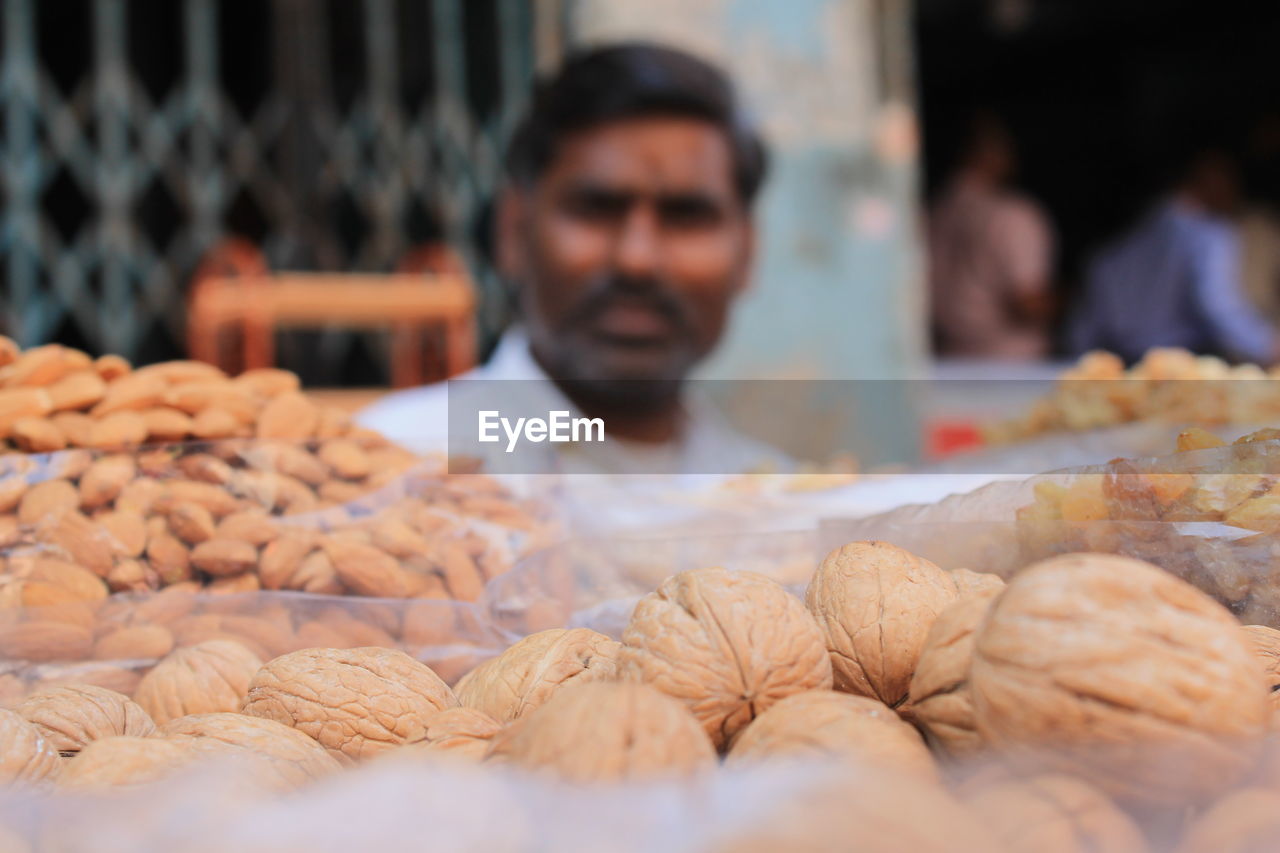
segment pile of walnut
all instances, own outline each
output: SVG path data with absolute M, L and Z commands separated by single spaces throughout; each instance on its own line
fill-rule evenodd
M 1142 421 L 1207 425 L 1268 423 L 1280 417 L 1280 393 L 1275 383 L 1250 381 L 1280 378 L 1280 367 L 1268 372 L 1253 364 L 1232 366 L 1214 356 L 1198 356 L 1178 348 L 1155 348 L 1129 370 L 1115 354 L 1097 351 L 1084 355 L 1075 366 L 1063 373 L 1053 392 L 1037 402 L 1027 414 L 1014 420 L 987 425 L 982 432 L 988 444 L 1008 444 L 1048 433 L 1091 430 Z
M 511 567 L 523 545 L 544 528 L 532 511 L 493 480 L 479 475 L 448 475 L 439 461 L 422 461 L 373 432 L 352 425 L 341 410 L 317 405 L 302 393 L 296 375 L 277 369 L 253 370 L 231 379 L 214 366 L 181 360 L 134 369 L 115 355 L 94 360 L 75 350 L 51 344 L 21 353 L 0 337 L 0 646 L 6 659 L 83 660 L 96 642 L 93 613 L 109 593 L 202 588 L 215 592 L 281 590 L 380 597 L 476 600 L 487 580 Z
M 762 808 L 742 834 L 706 849 L 1140 851 L 1181 842 L 1183 851 L 1241 850 L 1280 827 L 1280 758 L 1270 745 L 1280 632 L 1242 628 L 1223 607 L 1186 583 L 1142 561 L 1096 554 L 1070 554 L 1027 567 L 1010 581 L 963 570 L 949 572 L 884 542 L 846 544 L 822 561 L 802 602 L 767 577 L 706 568 L 672 576 L 638 604 L 620 643 L 586 628 L 554 629 L 531 635 L 469 672 L 452 689 L 436 672 L 399 651 L 376 648 L 300 650 L 266 661 L 233 641 L 213 640 L 172 653 L 126 697 L 100 688 L 67 686 L 37 693 L 0 717 L 0 771 L 10 780 L 84 790 L 143 784 L 207 757 L 241 758 L 280 791 L 373 759 L 418 762 L 444 757 L 512 766 L 579 784 L 693 777 L 714 769 L 821 757 L 854 767 L 838 784 Z

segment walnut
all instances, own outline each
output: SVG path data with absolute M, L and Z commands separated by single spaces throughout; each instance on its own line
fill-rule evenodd
M 411 751 L 415 754 L 429 753 L 434 754 L 447 753 L 452 756 L 477 760 L 484 758 L 494 737 L 502 728 L 502 724 L 484 712 L 468 707 L 458 707 L 441 711 L 427 718 L 425 722 L 425 734 L 422 739 L 404 747 L 400 752 Z
M 16 783 L 41 783 L 56 777 L 61 769 L 61 759 L 56 749 L 37 727 L 15 712 L 7 710 L 0 710 L 0 785 Z
M 902 708 L 903 715 L 919 726 L 935 749 L 954 758 L 969 757 L 981 751 L 984 743 L 975 728 L 969 685 L 969 668 L 973 653 L 974 633 L 988 612 L 998 592 L 989 590 L 984 594 L 962 598 L 941 612 L 930 630 L 911 682 L 908 701 Z
M 739 733 L 732 745 L 726 762 L 731 765 L 782 757 L 839 756 L 872 766 L 891 768 L 926 780 L 938 781 L 937 769 L 919 733 L 879 700 L 824 690 L 815 690 L 791 696 L 773 705 Z
M 774 795 L 767 795 L 742 813 L 725 834 L 703 848 L 721 853 L 772 853 L 783 850 L 793 853 L 827 853 L 831 851 L 857 851 L 861 853 L 947 853 L 954 851 L 993 851 L 1002 849 L 988 830 L 941 786 L 879 768 L 874 773 L 857 767 L 816 768 L 808 765 L 791 768 L 774 768 Z
M 832 661 L 835 689 L 877 699 L 894 708 L 906 699 L 912 675 L 930 628 L 938 614 L 957 599 L 956 584 L 944 570 L 893 545 L 872 541 L 851 543 L 832 552 L 822 561 L 807 590 L 806 603 L 824 632 Z
M 266 760 L 272 771 L 272 787 L 286 790 L 299 787 L 310 781 L 338 771 L 342 766 L 318 741 L 296 729 L 269 719 L 244 714 L 223 712 L 185 716 L 166 723 L 159 731 L 159 735 L 172 740 L 192 739 L 198 742 L 192 745 L 199 749 L 213 745 L 217 748 L 231 747 L 248 751 Z
M 72 684 L 45 689 L 32 694 L 15 710 L 37 727 L 56 750 L 65 756 L 79 752 L 88 743 L 102 738 L 123 735 L 145 737 L 155 732 L 155 723 L 143 708 L 122 694 L 101 687 L 84 684 Z
M 794 693 L 831 686 L 831 668 L 821 631 L 801 603 L 774 581 L 755 573 L 709 568 L 683 572 L 665 580 L 655 592 L 641 598 L 623 635 L 623 647 L 619 653 L 619 676 L 647 683 L 686 703 L 718 748 L 769 706 Z
M 1042 767 L 1084 777 L 1116 798 L 1157 806 L 1208 800 L 1250 771 L 1267 726 L 1267 689 L 1245 635 L 1227 610 L 1187 583 L 1147 563 L 1130 558 L 1096 554 L 1068 554 L 1033 565 L 1012 579 L 977 632 L 969 680 L 976 727 L 984 739 L 1018 759 L 1032 753 Z
M 60 787 L 78 790 L 109 789 L 147 784 L 161 779 L 197 760 L 202 755 L 185 743 L 164 738 L 152 737 L 118 736 L 93 741 L 67 762 L 58 780 Z
M 457 699 L 447 685 L 429 668 L 399 651 L 380 648 L 306 649 L 276 658 L 261 669 L 253 679 L 243 705 L 244 713 L 275 720 L 315 738 L 342 762 L 366 758 L 404 743 L 421 740 L 426 734 L 426 720 L 435 712 L 457 706 Z
M 1273 728 L 1276 728 L 1275 722 L 1280 722 L 1280 632 L 1272 628 L 1258 625 L 1244 626 L 1244 631 L 1250 642 L 1256 657 L 1261 665 L 1269 689 L 1270 705 L 1273 717 Z
M 253 676 L 263 665 L 261 659 L 245 646 L 233 640 L 215 638 L 173 651 L 142 678 L 134 694 L 134 700 L 150 714 L 158 725 L 185 715 L 238 710 Z
M 1079 779 L 1062 775 L 1040 775 L 1020 780 L 1010 780 L 978 788 L 966 798 L 967 804 L 980 820 L 1004 842 L 1004 849 L 1012 853 L 1074 853 L 1083 850 L 1122 853 L 1140 853 L 1147 849 L 1145 838 L 1133 820 L 1097 788 Z
M 1258 788 L 1242 788 L 1222 798 L 1193 822 L 1177 848 L 1177 853 L 1264 853 L 1275 849 L 1277 836 L 1280 832 L 1280 791 Z
M 508 761 L 529 769 L 547 771 L 570 782 L 588 783 L 680 776 L 715 767 L 715 752 L 701 725 L 681 703 L 641 683 L 594 682 L 572 685 L 554 693 L 546 703 L 494 737 L 488 760 Z
M 990 573 L 980 573 L 966 569 L 960 568 L 949 571 L 949 575 L 955 584 L 960 598 L 965 598 L 977 595 L 993 595 L 1003 591 L 1006 584 L 1004 580 L 998 575 Z
M 556 689 L 565 684 L 612 679 L 616 675 L 617 657 L 620 644 L 604 635 L 585 628 L 547 630 L 530 635 L 472 671 L 456 688 L 458 700 L 462 705 L 483 711 L 501 722 L 509 722 L 523 716 L 545 702 Z

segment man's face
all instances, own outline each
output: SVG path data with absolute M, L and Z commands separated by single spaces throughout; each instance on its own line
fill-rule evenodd
M 562 142 L 550 167 L 532 188 L 507 195 L 501 215 L 500 250 L 505 272 L 520 284 L 522 305 L 535 356 L 554 379 L 606 384 L 622 380 L 680 380 L 720 339 L 732 298 L 743 288 L 751 260 L 753 235 L 748 213 L 732 182 L 732 152 L 717 126 L 694 118 L 654 117 L 612 122 L 572 135 Z

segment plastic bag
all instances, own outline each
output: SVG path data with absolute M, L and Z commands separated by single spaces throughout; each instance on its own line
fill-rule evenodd
M 932 505 L 909 506 L 866 519 L 829 519 L 821 525 L 820 541 L 828 549 L 853 540 L 882 538 L 948 568 L 967 568 L 1009 576 L 1032 562 L 1060 553 L 1087 551 L 1121 554 L 1147 560 L 1187 580 L 1223 603 L 1245 623 L 1280 626 L 1280 440 L 1255 440 L 1246 443 L 1048 473 L 1016 482 L 994 483 L 966 495 L 951 497 Z

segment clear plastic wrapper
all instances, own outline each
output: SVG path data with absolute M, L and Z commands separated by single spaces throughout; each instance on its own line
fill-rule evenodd
M 1268 430 L 1236 444 L 1052 472 L 1014 482 L 1000 482 L 929 505 L 912 505 L 864 519 L 828 519 L 821 524 L 821 544 L 829 548 L 854 540 L 881 538 L 948 568 L 966 568 L 1009 576 L 1031 563 L 1057 554 L 1084 551 L 1120 554 L 1149 561 L 1185 579 L 1223 603 L 1247 624 L 1280 626 L 1280 575 L 1275 568 L 1280 546 L 1280 443 Z

